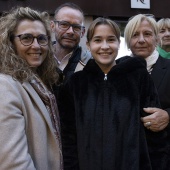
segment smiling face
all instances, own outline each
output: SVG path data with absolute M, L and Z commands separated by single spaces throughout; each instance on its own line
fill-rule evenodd
M 19 57 L 24 58 L 30 66 L 31 67 L 34 69 L 35 69 L 42 64 L 47 55 L 48 51 L 48 45 L 44 46 L 40 46 L 36 38 L 34 38 L 34 40 L 32 44 L 28 46 L 23 45 L 20 41 L 19 37 L 16 37 L 14 39 L 14 44 L 16 52 L 17 53 Z M 35 37 L 37 37 L 38 35 L 42 34 L 46 35 L 47 34 L 42 22 L 39 21 L 23 20 L 18 25 L 14 34 L 16 36 L 16 35 L 25 34 L 31 34 Z
M 100 25 L 97 25 L 95 28 L 94 33 L 91 40 L 87 44 L 88 47 L 91 52 L 92 55 L 96 62 L 99 66 L 105 73 L 109 71 L 113 66 L 115 63 L 114 61 L 118 53 L 119 44 L 120 44 L 117 38 L 113 29 L 110 25 L 104 24 Z
M 79 43 L 80 42 L 80 38 L 84 35 L 84 31 L 83 29 L 81 33 L 78 33 L 74 32 L 72 27 L 71 27 L 67 30 L 62 30 L 59 26 L 57 22 L 52 22 L 51 25 L 52 31 L 55 33 L 55 37 L 58 44 L 60 48 L 69 49 L 70 49 L 71 52 Z M 67 7 L 64 7 L 60 9 L 55 18 L 56 21 L 65 21 L 71 24 L 79 25 L 82 26 L 84 17 L 83 18 L 83 14 L 78 10 Z
M 144 20 L 140 23 L 140 25 L 139 26 L 133 34 L 130 40 L 129 47 L 133 54 L 141 57 L 146 58 L 150 56 L 153 52 L 154 51 L 157 44 L 157 39 L 154 33 L 154 31 L 151 25 L 148 21 Z

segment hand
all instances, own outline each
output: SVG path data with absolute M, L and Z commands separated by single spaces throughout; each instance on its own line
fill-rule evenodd
M 169 117 L 168 113 L 164 110 L 157 108 L 153 108 L 150 107 L 142 109 L 147 113 L 152 114 L 147 116 L 141 118 L 141 119 L 144 124 L 144 126 L 152 131 L 157 132 L 162 130 L 165 129 L 166 125 L 167 126 L 169 122 Z

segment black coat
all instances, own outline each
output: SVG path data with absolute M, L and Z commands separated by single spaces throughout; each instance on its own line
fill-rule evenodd
M 151 73 L 151 77 L 152 77 L 156 87 L 158 91 L 158 94 L 160 98 L 161 107 L 167 111 L 170 117 L 170 60 L 168 59 L 162 58 L 160 55 L 159 57 L 153 68 L 152 72 Z
M 158 94 L 159 96 L 162 109 L 166 110 L 168 113 L 170 118 L 170 59 L 166 59 L 160 56 L 159 57 L 153 68 L 152 72 L 151 73 L 151 77 L 152 77 L 156 87 L 158 91 Z M 169 169 L 167 170 L 170 170 L 170 123 L 168 127 L 167 126 L 168 136 L 167 141 L 169 145 L 168 150 L 169 157 L 169 161 L 168 165 Z
M 76 73 L 66 83 L 60 96 L 61 106 L 59 105 L 61 121 L 61 131 L 63 146 L 64 166 L 66 170 L 153 170 L 163 170 L 163 167 L 165 159 L 165 132 L 154 133 L 144 128 L 143 124 L 140 120 L 141 116 L 145 116 L 143 108 L 148 106 L 159 107 L 159 103 L 156 90 L 150 76 L 147 72 L 145 63 L 142 59 L 136 58 L 130 58 L 119 64 L 115 65 L 108 74 L 106 79 L 104 74 L 95 62 L 94 60 L 90 60 L 85 67 L 84 70 Z

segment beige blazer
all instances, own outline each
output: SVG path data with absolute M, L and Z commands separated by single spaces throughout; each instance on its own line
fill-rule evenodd
M 22 84 L 12 79 L 11 76 L 0 74 L 0 156 L 0 170 L 60 170 L 60 156 L 59 145 L 56 140 L 53 131 L 53 129 L 49 114 L 45 106 L 39 96 L 28 82 Z

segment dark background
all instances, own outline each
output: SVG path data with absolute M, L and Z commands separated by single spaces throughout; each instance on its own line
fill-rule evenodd
M 170 7 L 170 0 L 150 0 L 150 9 L 131 9 L 130 0 L 73 0 L 70 2 L 73 2 L 79 5 L 83 10 L 86 16 L 87 15 L 93 16 L 95 17 L 100 16 L 109 17 L 113 17 L 116 19 L 125 20 L 125 19 L 137 14 L 142 13 L 149 13 L 154 14 L 156 18 L 169 17 L 170 17 L 170 12 L 168 12 Z M 24 6 L 24 7 L 28 6 L 41 11 L 48 11 L 52 16 L 54 12 L 56 8 L 56 7 L 63 3 L 69 1 L 63 0 L 0 0 L 0 13 L 2 13 L 2 11 L 6 11 L 10 9 L 15 6 Z

